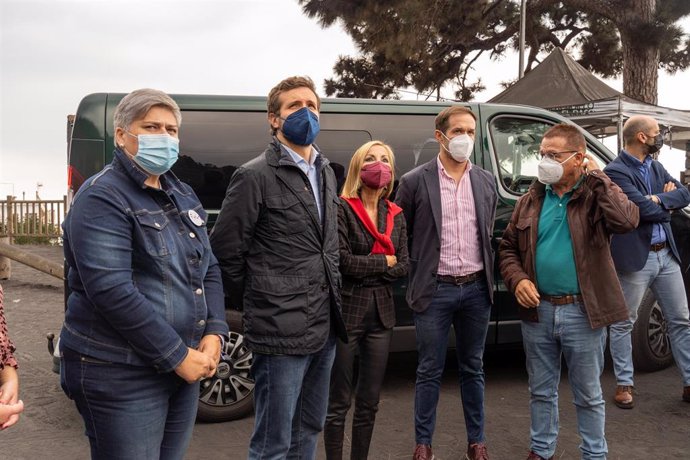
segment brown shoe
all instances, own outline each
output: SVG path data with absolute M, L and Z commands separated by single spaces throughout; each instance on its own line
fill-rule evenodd
M 554 457 L 553 456 L 548 458 L 549 459 L 545 459 L 532 451 L 530 451 L 528 456 L 526 460 L 553 460 Z
M 690 402 L 690 386 L 685 386 L 684 388 L 682 397 L 683 401 L 688 402 Z
M 634 407 L 633 395 L 632 394 L 633 390 L 633 386 L 617 385 L 614 400 L 615 405 L 620 408 L 625 409 L 630 409 Z
M 489 460 L 487 449 L 485 443 L 474 443 L 468 445 L 467 452 L 464 460 Z
M 413 456 L 413 460 L 433 460 L 434 456 L 432 452 L 432 449 L 430 445 L 421 444 L 417 444 L 415 448 Z

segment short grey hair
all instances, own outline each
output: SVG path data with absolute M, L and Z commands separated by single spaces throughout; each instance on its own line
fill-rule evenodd
M 133 91 L 125 96 L 120 102 L 116 108 L 114 114 L 114 128 L 120 128 L 127 130 L 133 122 L 145 116 L 151 108 L 158 106 L 169 109 L 173 114 L 179 127 L 181 124 L 181 112 L 179 107 L 175 101 L 168 95 L 160 90 L 145 88 Z

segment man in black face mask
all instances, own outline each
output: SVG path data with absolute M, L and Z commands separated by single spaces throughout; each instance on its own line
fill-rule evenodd
M 633 393 L 633 372 L 631 334 L 639 305 L 647 289 L 651 288 L 663 312 L 667 324 L 673 354 L 682 376 L 684 388 L 682 399 L 690 403 L 690 324 L 687 300 L 681 273 L 680 260 L 670 225 L 671 211 L 685 207 L 690 203 L 690 191 L 669 174 L 661 164 L 652 157 L 664 143 L 658 124 L 653 118 L 645 116 L 633 116 L 626 122 L 623 129 L 624 147 L 619 156 L 605 168 L 605 172 L 640 209 L 640 223 L 636 230 L 627 234 L 613 236 L 611 251 L 629 312 L 629 319 L 610 325 L 610 347 L 617 383 L 614 402 L 620 408 L 629 409 L 634 406 Z

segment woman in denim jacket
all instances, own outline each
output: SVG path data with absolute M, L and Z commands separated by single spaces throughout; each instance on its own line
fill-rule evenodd
M 224 319 L 224 305 L 219 268 L 210 248 L 206 228 L 207 216 L 194 192 L 169 170 L 178 157 L 178 131 L 181 120 L 180 107 L 167 95 L 157 90 L 141 89 L 126 95 L 117 107 L 114 116 L 114 138 L 116 147 L 112 163 L 86 181 L 77 194 L 64 224 L 64 246 L 70 293 L 61 339 L 61 384 L 67 395 L 73 399 L 84 420 L 93 458 L 160 459 L 182 459 L 191 436 L 199 394 L 199 380 L 213 376 L 220 356 L 222 337 L 229 331 Z

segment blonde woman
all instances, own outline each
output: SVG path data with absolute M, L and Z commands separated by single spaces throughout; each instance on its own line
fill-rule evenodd
M 406 227 L 401 208 L 388 200 L 394 185 L 394 154 L 389 146 L 379 141 L 371 141 L 360 147 L 353 155 L 343 189 L 339 214 L 340 269 L 342 276 L 342 312 L 348 334 L 349 343 L 337 342 L 335 362 L 332 368 L 328 411 L 324 435 L 327 459 L 342 459 L 345 418 L 350 407 L 353 387 L 353 364 L 355 355 L 359 352 L 359 375 L 355 395 L 355 407 L 352 430 L 351 460 L 367 458 L 386 366 L 392 329 L 396 322 L 391 282 L 407 274 L 408 262 Z

